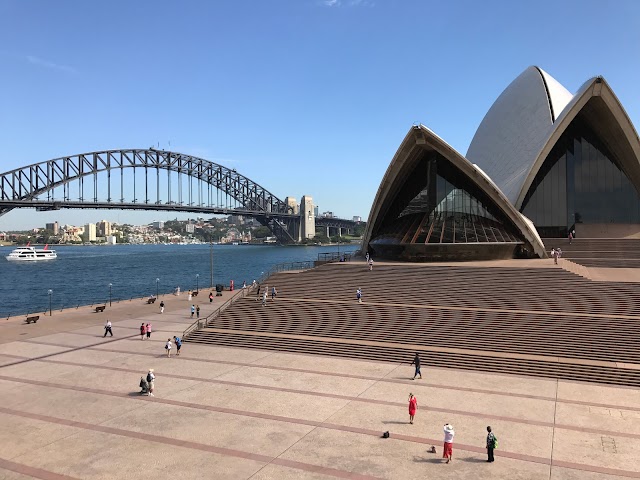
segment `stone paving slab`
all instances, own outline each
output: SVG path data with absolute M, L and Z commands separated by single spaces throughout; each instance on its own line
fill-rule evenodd
M 27 340 L 0 343 L 0 360 L 23 362 L 0 368 L 0 423 L 12 436 L 0 435 L 0 478 L 26 478 L 2 466 L 1 459 L 73 478 L 208 478 L 272 478 L 320 479 L 331 478 L 462 478 L 553 479 L 558 480 L 640 478 L 640 392 L 634 389 L 423 367 L 424 380 L 411 381 L 413 366 L 245 349 L 186 344 L 180 357 L 166 358 L 163 347 L 167 337 L 185 322 L 183 310 L 154 323 L 153 339 L 141 341 L 136 334 L 142 317 L 131 317 L 114 324 L 115 338 L 100 338 L 101 325 L 80 326 L 71 332 L 44 332 Z M 441 464 L 442 423 L 453 423 L 457 431 L 452 465 Z M 485 428 L 490 423 L 501 440 L 495 464 L 486 465 L 483 451 Z M 150 367 L 156 370 L 156 398 L 140 397 L 137 383 Z M 414 425 L 408 425 L 407 398 L 409 390 L 418 396 L 419 408 Z M 37 457 L 28 451 L 29 445 L 39 445 Z M 432 441 L 439 453 L 425 453 Z M 385 429 L 391 432 L 391 439 L 378 438 Z M 550 467 L 552 446 L 555 465 Z M 25 358 L 45 357 L 25 362 Z M 555 403 L 557 385 L 559 402 Z
M 110 480 L 114 478 L 147 478 L 151 479 L 202 478 L 203 472 L 214 472 L 219 478 L 238 479 L 246 479 L 261 467 L 261 463 L 243 459 L 232 458 L 214 453 L 196 451 L 171 445 L 164 445 L 137 439 L 124 438 L 99 432 L 84 431 L 74 436 L 41 448 L 38 455 L 26 454 L 16 457 L 14 461 L 59 473 L 89 480 Z M 61 451 L 66 453 L 60 456 Z
M 411 479 L 438 478 L 447 479 L 488 479 L 502 478 L 517 479 L 548 478 L 549 466 L 503 459 L 490 465 L 486 463 L 484 455 L 459 451 L 454 448 L 454 461 L 448 465 L 442 461 L 442 445 L 436 445 L 437 454 L 427 453 L 427 445 L 413 444 L 397 440 L 372 437 L 363 437 L 354 433 L 334 431 L 318 428 L 283 454 L 284 458 L 323 465 L 331 465 L 342 470 L 353 472 L 360 472 L 380 478 Z M 350 453 L 342 455 L 334 454 L 341 451 Z
M 161 435 L 177 439 L 246 451 L 275 457 L 279 455 L 309 432 L 313 427 L 302 425 L 292 425 L 271 420 L 251 418 L 217 412 L 197 410 L 178 406 L 162 404 L 153 404 L 153 398 L 144 407 L 105 422 L 104 425 L 155 435 Z

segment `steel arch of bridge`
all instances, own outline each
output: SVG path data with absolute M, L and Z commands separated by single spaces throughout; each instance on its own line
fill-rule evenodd
M 30 165 L 0 174 L 0 216 L 15 208 L 38 206 L 38 197 L 63 186 L 63 198 L 57 201 L 49 198 L 41 203 L 52 208 L 123 208 L 157 210 L 206 211 L 244 214 L 256 217 L 260 222 L 271 227 L 279 238 L 289 241 L 294 240 L 286 225 L 291 224 L 295 217 L 285 203 L 266 189 L 232 169 L 201 158 L 176 152 L 152 149 L 125 149 L 92 152 L 57 158 Z M 159 200 L 159 171 L 163 170 L 186 175 L 206 184 L 228 195 L 242 205 L 242 209 L 195 208 L 192 203 L 184 207 L 167 205 L 158 201 L 152 204 L 147 197 L 144 203 L 125 203 L 124 198 L 124 169 L 145 169 L 145 185 L 147 185 L 149 168 L 158 175 L 158 189 L 157 194 Z M 64 186 L 76 180 L 83 182 L 85 177 L 94 177 L 93 200 L 84 200 L 84 192 L 79 202 L 71 201 Z M 102 172 L 107 172 L 107 202 L 98 202 L 97 175 Z M 120 171 L 120 201 L 113 201 L 111 176 L 114 171 Z

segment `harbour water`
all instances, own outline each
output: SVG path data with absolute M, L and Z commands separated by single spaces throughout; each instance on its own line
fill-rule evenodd
M 206 244 L 196 245 L 127 245 L 105 246 L 55 246 L 58 256 L 56 260 L 36 262 L 9 262 L 5 258 L 15 247 L 0 247 L 0 317 L 4 317 L 48 310 L 49 306 L 48 290 L 52 290 L 51 303 L 53 309 L 67 308 L 109 301 L 109 284 L 111 283 L 111 300 L 116 301 L 156 294 L 156 286 L 160 295 L 172 293 L 178 285 L 182 291 L 210 288 L 210 246 Z M 338 246 L 295 246 L 213 245 L 213 284 L 221 283 L 227 286 L 232 279 L 237 289 L 245 281 L 249 284 L 277 264 L 299 261 L 317 260 L 319 253 L 337 252 Z M 355 244 L 340 246 L 340 252 L 354 252 L 359 246 Z

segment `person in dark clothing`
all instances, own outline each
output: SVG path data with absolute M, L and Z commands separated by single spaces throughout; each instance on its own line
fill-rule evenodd
M 416 353 L 412 362 L 411 365 L 415 365 L 415 371 L 413 379 L 414 381 L 417 375 L 421 376 L 418 378 L 422 379 L 421 370 L 420 371 L 421 363 L 420 358 L 418 353 Z
M 494 462 L 494 451 L 496 444 L 496 438 L 492 431 L 491 427 L 487 425 L 487 432 L 488 432 L 486 440 L 486 446 L 488 455 L 488 459 L 487 462 Z

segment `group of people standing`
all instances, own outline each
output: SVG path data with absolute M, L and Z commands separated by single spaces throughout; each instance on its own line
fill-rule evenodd
M 151 323 L 142 323 L 140 327 L 140 330 L 141 340 L 145 340 L 145 335 L 147 339 L 150 339 L 151 335 L 152 327 Z
M 443 452 L 443 458 L 447 459 L 446 463 L 450 463 L 452 459 L 453 441 L 455 434 L 454 428 L 451 424 L 446 423 L 443 428 L 444 433 Z M 493 432 L 491 427 L 487 426 L 486 448 L 488 457 L 487 462 L 494 462 L 494 449 L 497 448 L 497 438 Z M 408 406 L 409 414 L 409 424 L 413 424 L 418 407 L 417 398 L 411 393 L 409 393 L 409 402 Z M 419 375 L 419 378 L 422 379 L 421 370 L 421 363 L 418 352 L 416 353 L 410 365 L 415 365 L 415 372 L 412 381 Z

